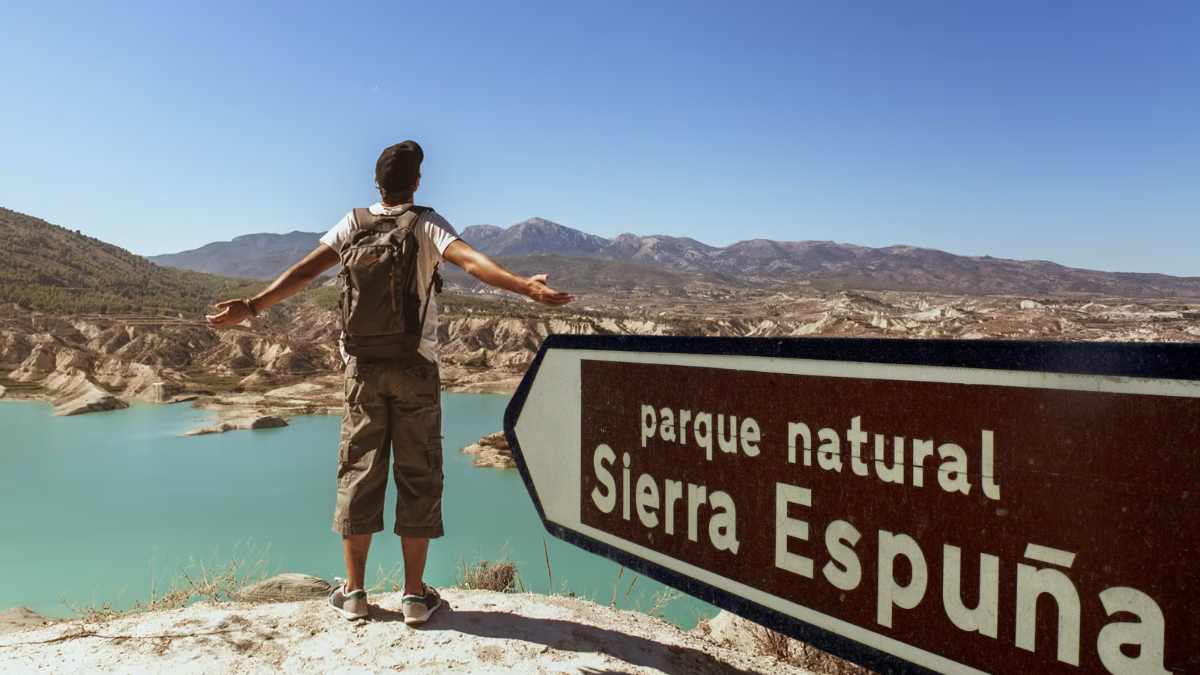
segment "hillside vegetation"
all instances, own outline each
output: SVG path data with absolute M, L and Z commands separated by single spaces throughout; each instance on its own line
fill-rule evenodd
M 58 313 L 110 313 L 123 312 L 200 314 L 217 298 L 239 295 L 260 283 L 159 266 L 122 248 L 25 214 L 0 207 L 0 304 L 15 303 L 25 308 Z

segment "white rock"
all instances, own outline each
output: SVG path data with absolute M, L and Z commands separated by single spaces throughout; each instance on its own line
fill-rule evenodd
M 128 404 L 112 395 L 91 381 L 82 371 L 69 370 L 64 372 L 56 372 L 43 379 L 41 384 L 51 395 L 55 415 L 66 416 L 94 412 L 127 408 Z
M 494 432 L 483 437 L 476 443 L 471 444 L 463 448 L 461 452 L 475 457 L 473 464 L 479 467 L 504 468 L 515 468 L 516 464 L 511 449 L 503 432 Z
M 8 633 L 48 625 L 51 621 L 26 607 L 17 607 L 0 612 L 0 634 Z
M 251 430 L 275 428 L 288 426 L 287 421 L 281 417 L 273 415 L 253 415 L 253 416 L 234 418 L 225 420 L 215 425 L 196 429 L 186 432 L 184 436 L 194 436 L 228 432 L 238 430 Z
M 284 602 L 313 599 L 327 597 L 333 587 L 323 579 L 310 575 L 294 573 L 285 573 L 274 576 L 238 590 L 234 594 L 236 599 L 249 602 Z

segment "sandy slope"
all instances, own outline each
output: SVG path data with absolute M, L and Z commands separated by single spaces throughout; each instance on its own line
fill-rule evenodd
M 321 600 L 272 604 L 200 604 L 184 609 L 151 613 L 96 624 L 73 621 L 0 636 L 0 673 L 67 672 L 171 673 L 384 672 L 400 670 L 417 673 L 469 672 L 506 673 L 807 673 L 769 658 L 730 648 L 640 613 L 613 610 L 576 598 L 449 589 L 444 594 L 448 603 L 423 630 L 406 628 L 399 613 L 400 594 L 386 594 L 372 598 L 373 614 L 369 622 L 350 623 L 335 615 Z

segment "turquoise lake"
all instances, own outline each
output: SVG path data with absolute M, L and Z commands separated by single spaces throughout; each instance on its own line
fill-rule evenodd
M 233 558 L 266 556 L 266 573 L 296 571 L 329 578 L 343 574 L 339 537 L 331 531 L 339 421 L 337 416 L 297 417 L 286 428 L 186 437 L 181 433 L 212 421 L 211 414 L 185 405 L 136 405 L 126 410 L 55 418 L 49 405 L 33 402 L 0 402 L 0 610 L 23 605 L 50 616 L 69 616 L 73 608 L 108 602 L 118 609 L 149 597 L 154 579 L 161 592 L 168 580 L 193 561 L 218 566 Z M 436 585 L 455 584 L 461 563 L 506 558 L 517 563 L 524 586 L 539 593 L 550 590 L 542 542 L 548 543 L 555 592 L 570 592 L 610 604 L 620 569 L 616 564 L 553 538 L 545 532 L 517 471 L 476 468 L 458 449 L 500 428 L 506 396 L 444 393 L 442 402 L 446 482 L 444 504 L 446 536 L 433 542 L 425 579 Z M 615 593 L 617 607 L 649 610 L 663 586 L 626 570 Z M 379 568 L 392 569 L 401 562 L 399 539 L 391 534 L 392 504 L 385 513 L 388 531 L 376 537 L 371 550 L 368 584 L 373 583 Z M 709 605 L 685 596 L 666 605 L 665 618 L 686 628 L 717 611 Z

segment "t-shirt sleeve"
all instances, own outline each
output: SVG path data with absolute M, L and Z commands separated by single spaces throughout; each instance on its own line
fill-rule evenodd
M 319 239 L 320 243 L 324 244 L 340 254 L 342 247 L 348 242 L 355 224 L 353 211 L 350 211 L 332 228 Z
M 457 232 L 441 215 L 434 211 L 429 211 L 423 219 L 420 229 L 423 236 L 432 246 L 432 250 L 436 251 L 439 262 L 444 260 L 444 251 L 450 244 L 459 239 Z

